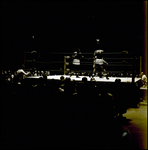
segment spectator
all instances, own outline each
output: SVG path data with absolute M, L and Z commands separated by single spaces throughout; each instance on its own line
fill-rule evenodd
M 140 75 L 142 83 L 142 86 L 145 87 L 147 86 L 147 76 L 142 72 L 141 71 Z
M 21 83 L 25 76 L 27 76 L 31 73 L 29 72 L 25 72 L 25 67 L 26 66 L 22 65 L 22 69 L 18 69 L 16 72 L 16 76 L 14 80 L 16 80 L 14 81 L 18 83 L 16 84 L 21 84 Z

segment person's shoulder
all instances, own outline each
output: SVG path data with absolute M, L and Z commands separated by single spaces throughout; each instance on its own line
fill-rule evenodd
M 23 69 L 19 69 L 18 68 L 17 73 L 19 73 L 23 72 Z
M 146 77 L 145 73 L 144 75 L 143 73 L 142 77 Z

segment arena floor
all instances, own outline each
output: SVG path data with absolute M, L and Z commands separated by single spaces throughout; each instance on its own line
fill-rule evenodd
M 125 117 L 126 117 L 126 121 L 129 120 L 127 124 L 122 125 L 123 128 L 129 132 L 129 140 L 131 144 L 131 149 L 147 149 L 147 104 L 143 105 L 139 105 L 141 106 L 138 108 L 130 108 L 126 111 L 128 112 L 122 115 Z

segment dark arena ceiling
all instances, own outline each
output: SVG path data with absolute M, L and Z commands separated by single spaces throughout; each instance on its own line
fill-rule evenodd
M 35 50 L 39 52 L 72 52 L 77 49 L 80 48 L 82 52 L 92 52 L 99 47 L 107 52 L 113 52 L 126 50 L 137 53 L 141 56 L 143 51 L 144 33 L 144 22 L 145 18 L 144 2 L 142 1 L 100 1 L 96 2 L 84 1 L 80 2 L 52 1 L 31 1 L 33 2 L 25 1 L 1 1 L 1 59 L 2 65 L 8 64 L 13 62 L 17 60 L 19 62 L 23 57 L 24 50 L 30 51 Z M 96 39 L 100 39 L 99 45 L 97 45 Z

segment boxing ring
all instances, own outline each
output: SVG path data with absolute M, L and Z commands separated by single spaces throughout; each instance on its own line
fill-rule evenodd
M 142 70 L 142 57 L 140 56 L 136 56 L 126 51 L 122 51 L 124 52 L 104 52 L 103 55 L 104 59 L 108 62 L 108 65 L 105 65 L 104 69 L 105 68 L 108 75 L 108 79 L 107 77 L 103 75 L 102 77 L 98 76 L 99 70 L 94 76 L 93 73 L 93 53 L 82 53 L 84 57 L 85 58 L 81 60 L 79 73 L 74 72 L 74 74 L 72 68 L 71 70 L 73 58 L 71 57 L 73 53 L 66 53 L 68 52 L 59 53 L 51 52 L 47 54 L 37 54 L 39 55 L 36 59 L 35 61 L 31 60 L 26 60 L 26 70 L 30 71 L 31 73 L 30 75 L 25 77 L 25 80 L 27 84 L 32 85 L 38 85 L 42 83 L 48 86 L 49 84 L 49 87 L 54 85 L 58 89 L 61 83 L 66 83 L 66 79 L 70 80 L 71 81 L 73 86 L 77 89 L 77 84 L 78 86 L 80 85 L 87 81 L 87 85 L 89 85 L 91 92 L 91 87 L 95 85 L 98 88 L 104 89 L 111 93 L 114 88 L 118 82 L 119 80 L 122 89 L 121 90 L 124 94 L 125 97 L 126 95 L 125 104 L 128 103 L 131 107 L 131 103 L 133 105 L 138 104 L 140 99 L 139 97 L 141 90 L 139 86 L 139 83 L 141 79 L 139 75 Z M 44 80 L 39 80 L 42 79 Z
M 54 52 L 52 52 L 45 54 L 41 54 L 32 55 L 32 53 L 27 51 L 26 56 L 25 55 L 26 60 L 24 60 L 25 64 L 27 70 L 31 72 L 31 75 L 25 78 L 36 79 L 37 79 L 45 75 L 46 75 L 48 80 L 54 79 L 55 80 L 60 80 L 61 75 L 65 78 L 63 79 L 70 78 L 72 82 L 73 81 L 82 81 L 82 77 L 86 77 L 88 82 L 92 80 L 93 64 L 93 53 L 87 52 L 82 52 L 84 59 L 81 60 L 80 68 L 79 73 L 79 78 L 76 77 L 76 73 L 72 73 L 72 57 L 71 57 L 73 53 L 63 52 L 58 53 Z M 140 56 L 135 56 L 134 54 L 130 53 L 127 51 L 123 51 L 121 52 L 102 52 L 103 56 L 108 63 L 108 65 L 104 65 L 109 78 L 108 81 L 105 77 L 101 78 L 97 77 L 93 77 L 93 79 L 97 82 L 115 82 L 116 78 L 121 80 L 121 82 L 127 83 L 136 82 L 140 79 L 139 75 L 142 70 L 142 57 Z

